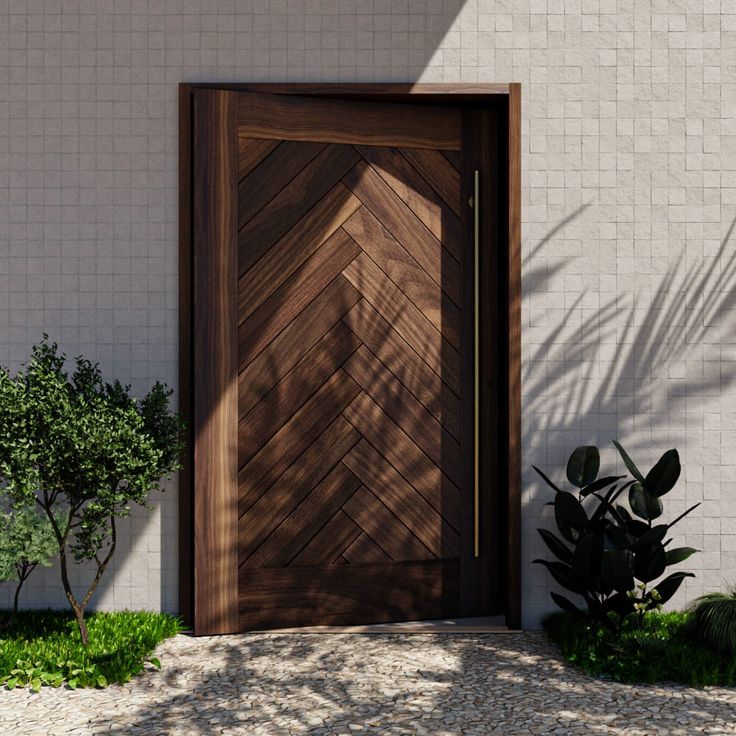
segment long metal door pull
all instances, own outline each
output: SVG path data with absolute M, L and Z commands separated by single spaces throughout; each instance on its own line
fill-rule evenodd
M 474 556 L 478 559 L 480 552 L 479 525 L 479 507 L 480 503 L 479 492 L 479 400 L 480 396 L 479 381 L 479 295 L 480 288 L 479 279 L 480 206 L 479 189 L 480 191 L 479 170 L 475 169 L 474 173 L 473 214 L 474 249 L 473 280 L 474 311 L 473 318 L 473 383 L 474 387 L 473 420 L 473 449 L 474 461 L 473 465 L 474 481 L 473 495 L 474 515 Z

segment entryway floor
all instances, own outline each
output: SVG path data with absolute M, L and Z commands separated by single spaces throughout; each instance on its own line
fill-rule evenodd
M 178 636 L 157 649 L 163 670 L 146 672 L 126 685 L 96 691 L 43 688 L 38 695 L 25 690 L 0 691 L 0 733 L 27 736 L 81 734 L 208 736 L 235 734 L 257 736 L 378 734 L 392 736 L 520 736 L 579 735 L 591 736 L 683 736 L 736 733 L 736 689 L 696 689 L 680 686 L 630 686 L 591 678 L 564 664 L 541 632 L 503 634 L 332 634 L 251 634 L 205 638 Z
M 484 617 L 475 617 L 413 621 L 364 625 L 336 626 L 317 626 L 297 628 L 275 629 L 263 633 L 356 633 L 374 634 L 379 633 L 399 633 L 403 634 L 424 633 L 519 633 L 518 630 L 509 629 L 505 623 L 504 616 L 488 616 Z

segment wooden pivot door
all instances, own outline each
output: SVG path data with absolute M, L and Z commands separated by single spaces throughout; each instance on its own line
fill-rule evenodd
M 187 135 L 190 142 L 191 322 L 192 507 L 185 528 L 193 532 L 193 620 L 196 634 L 311 625 L 353 624 L 490 614 L 502 610 L 509 569 L 502 530 L 509 503 L 489 486 L 491 464 L 507 469 L 502 432 L 509 419 L 498 385 L 507 379 L 508 339 L 499 325 L 509 286 L 498 249 L 505 236 L 507 129 L 497 125 L 498 113 L 397 97 L 348 98 L 204 88 L 190 91 Z M 481 205 L 485 244 L 479 243 Z M 483 168 L 483 194 L 475 187 Z

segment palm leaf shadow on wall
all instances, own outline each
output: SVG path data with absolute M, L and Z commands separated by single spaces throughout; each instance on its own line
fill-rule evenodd
M 582 309 L 585 293 L 579 295 L 558 321 L 551 323 L 544 341 L 529 348 L 523 363 L 524 418 L 523 433 L 525 487 L 531 491 L 524 500 L 524 511 L 537 518 L 548 495 L 530 470 L 530 462 L 562 465 L 569 449 L 582 444 L 610 445 L 611 438 L 636 448 L 637 441 L 647 453 L 650 438 L 653 453 L 675 446 L 687 452 L 688 413 L 694 410 L 690 402 L 715 402 L 726 395 L 736 380 L 736 361 L 731 353 L 736 342 L 736 254 L 731 244 L 736 217 L 727 229 L 716 254 L 694 265 L 681 253 L 655 287 L 650 298 L 633 293 L 612 297 L 597 310 Z M 552 276 L 563 273 L 568 261 L 562 260 L 547 267 L 535 265 L 548 242 L 566 225 L 582 215 L 589 205 L 583 205 L 559 224 L 533 248 L 524 263 L 524 294 L 546 290 Z M 702 351 L 702 369 L 692 376 L 687 373 L 695 361 L 692 351 Z M 692 499 L 672 499 L 673 512 L 681 513 Z M 571 332 L 569 323 L 580 324 Z M 542 572 L 540 582 L 549 582 Z M 703 429 L 700 416 L 697 431 Z M 532 550 L 525 550 L 525 562 Z

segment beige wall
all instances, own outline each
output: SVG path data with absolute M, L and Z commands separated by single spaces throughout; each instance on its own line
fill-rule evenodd
M 201 0 L 0 0 L 0 363 L 17 367 L 44 330 L 73 355 L 82 352 L 142 391 L 157 377 L 177 386 L 177 88 L 180 81 L 517 81 L 523 84 L 523 187 L 524 597 L 525 623 L 532 626 L 550 606 L 546 573 L 528 564 L 541 550 L 535 534 L 548 496 L 528 471 L 531 462 L 554 471 L 576 444 L 622 441 L 642 465 L 653 462 L 666 447 L 678 446 L 686 464 L 685 476 L 669 506 L 673 515 L 699 500 L 703 506 L 679 527 L 691 545 L 703 550 L 690 565 L 699 575 L 684 588 L 679 604 L 736 576 L 736 445 L 734 245 L 723 242 L 736 211 L 736 6 L 721 0 L 659 0 L 651 2 L 588 0 L 428 2 L 385 0 Z M 97 599 L 97 606 L 176 609 L 176 489 L 171 485 L 151 516 L 140 514 L 124 526 L 115 564 Z M 63 605 L 55 572 L 35 574 L 24 597 L 27 605 Z M 8 602 L 7 589 L 0 589 L 0 607 Z

